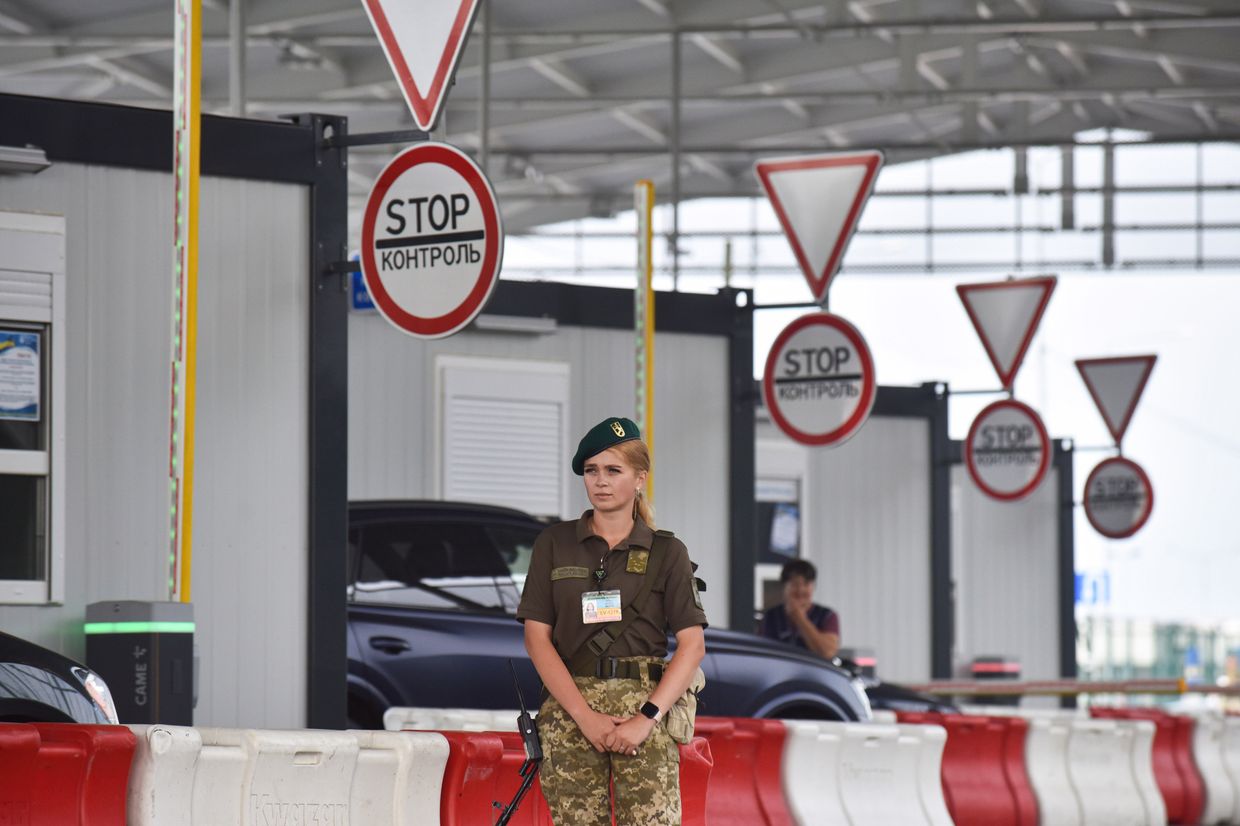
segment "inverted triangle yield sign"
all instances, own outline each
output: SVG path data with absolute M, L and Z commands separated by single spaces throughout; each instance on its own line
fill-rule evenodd
M 819 303 L 825 298 L 830 280 L 837 270 L 876 179 L 884 157 L 880 151 L 862 151 L 760 161 L 755 164 L 755 171 L 773 206 L 812 292 Z
M 1119 447 L 1156 360 L 1156 355 L 1137 356 L 1085 359 L 1078 359 L 1075 363 L 1109 430 Z
M 960 285 L 956 288 L 968 315 L 979 335 L 989 358 L 996 371 L 1004 389 L 1010 389 L 1036 331 L 1056 284 L 1055 276 L 1042 276 L 1030 278 Z
M 465 40 L 479 4 L 478 0 L 361 0 L 419 129 L 429 131 L 434 127 L 446 96 L 447 86 L 462 52 Z

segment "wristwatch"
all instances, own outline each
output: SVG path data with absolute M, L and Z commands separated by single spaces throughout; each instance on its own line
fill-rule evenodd
M 662 713 L 661 709 L 656 705 L 648 700 L 640 707 L 640 713 L 649 719 L 657 722 L 661 719 Z

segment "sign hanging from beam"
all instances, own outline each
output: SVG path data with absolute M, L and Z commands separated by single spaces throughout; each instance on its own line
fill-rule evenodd
M 1055 276 L 1041 276 L 1003 281 L 957 285 L 956 289 L 967 313 L 1005 390 L 1010 390 L 1038 327 L 1057 282 Z
M 871 193 L 884 157 L 880 151 L 860 151 L 758 161 L 755 165 L 755 171 L 777 215 L 816 301 L 820 304 L 824 302 L 831 279 L 838 270 L 864 207 Z
M 1122 441 L 1156 360 L 1156 355 L 1137 356 L 1083 359 L 1076 360 L 1075 364 L 1091 396 L 1094 400 L 1118 448 Z
M 437 122 L 470 28 L 478 10 L 480 0 L 419 0 L 411 3 L 404 0 L 361 0 L 412 114 L 418 129 L 429 132 Z

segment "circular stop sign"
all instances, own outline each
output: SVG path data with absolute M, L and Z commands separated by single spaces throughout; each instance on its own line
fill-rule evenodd
M 868 418 L 876 396 L 875 368 L 869 348 L 858 330 L 844 318 L 828 313 L 813 313 L 796 319 L 783 330 L 775 340 L 767 359 L 763 381 L 764 400 L 773 422 L 792 439 L 807 445 L 819 446 L 839 444 L 852 436 Z
M 389 322 L 405 332 L 421 338 L 442 338 L 461 330 L 481 311 L 496 283 L 502 258 L 503 232 L 495 196 L 484 174 L 469 157 L 455 147 L 438 143 L 421 143 L 401 152 L 387 164 L 374 183 L 363 212 L 360 253 L 362 274 L 375 306 Z
M 985 407 L 972 424 L 965 442 L 965 462 L 970 475 L 981 490 L 995 499 L 1011 501 L 1025 497 L 1041 483 L 1049 468 L 1050 442 L 1047 432 L 1038 414 L 1027 404 L 1004 398 Z
M 1092 526 L 1101 534 L 1110 538 L 1127 538 L 1136 533 L 1148 521 L 1153 505 L 1153 490 L 1148 476 L 1137 463 L 1122 457 L 1112 457 L 1098 464 L 1086 480 L 1084 498 L 1085 513 Z

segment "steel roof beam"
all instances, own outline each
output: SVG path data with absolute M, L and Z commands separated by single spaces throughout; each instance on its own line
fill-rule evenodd
M 889 18 L 868 22 L 824 24 L 801 21 L 794 23 L 680 23 L 673 27 L 641 27 L 606 30 L 575 28 L 547 31 L 512 29 L 497 31 L 495 36 L 508 42 L 537 43 L 563 42 L 577 38 L 616 38 L 697 33 L 736 36 L 775 36 L 816 39 L 820 38 L 876 36 L 880 30 L 894 35 L 969 34 L 1053 34 L 1197 29 L 1240 26 L 1240 12 L 1214 11 L 1203 15 L 1138 14 L 1102 16 L 1064 16 L 1032 18 Z
M 806 107 L 834 103 L 880 103 L 921 101 L 929 104 L 952 103 L 977 103 L 997 105 L 1023 100 L 1053 99 L 1070 102 L 1097 100 L 1106 95 L 1119 99 L 1143 99 L 1177 101 L 1200 98 L 1214 100 L 1240 97 L 1240 87 L 1233 84 L 1201 85 L 1167 88 L 1145 85 L 1107 83 L 1103 85 L 1046 88 L 1022 86 L 1000 86 L 982 89 L 955 88 L 941 91 L 931 89 L 858 91 L 844 90 L 834 92 L 730 95 L 693 95 L 682 98 L 682 105 L 688 108 L 715 108 L 734 105 L 745 106 L 766 103 L 776 107 L 789 100 Z M 603 112 L 617 106 L 657 109 L 666 108 L 669 98 L 665 96 L 607 94 L 581 98 L 523 96 L 491 99 L 493 109 L 500 111 L 572 112 L 585 110 Z M 360 110 L 404 110 L 405 102 L 399 98 L 378 99 L 371 95 L 332 98 L 332 103 Z M 303 109 L 324 104 L 322 98 L 250 97 L 247 102 L 254 105 Z M 447 109 L 465 114 L 476 109 L 480 102 L 477 98 L 458 97 L 448 99 Z M 227 97 L 205 94 L 204 103 L 226 105 Z M 146 103 L 150 101 L 121 98 L 115 101 L 122 104 Z
M 119 60 L 142 52 L 115 50 L 109 53 L 93 52 L 80 55 L 65 56 L 57 55 L 0 65 L 0 77 L 52 70 L 82 65 L 104 73 L 109 77 L 158 96 L 172 97 L 172 79 L 162 72 L 157 73 L 147 68 L 124 64 Z M 50 27 L 47 21 L 34 13 L 19 9 L 12 3 L 6 2 L 3 20 L 4 25 L 19 32 L 19 37 L 47 31 Z

